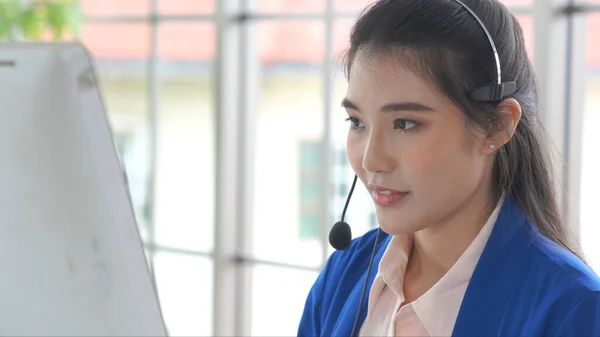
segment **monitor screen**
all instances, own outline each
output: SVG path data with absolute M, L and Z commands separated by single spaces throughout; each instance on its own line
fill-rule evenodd
M 0 322 L 0 335 L 123 336 L 165 336 L 166 332 L 157 298 L 138 231 L 123 171 L 114 144 L 93 69 L 93 62 L 83 46 L 76 43 L 0 43 Z

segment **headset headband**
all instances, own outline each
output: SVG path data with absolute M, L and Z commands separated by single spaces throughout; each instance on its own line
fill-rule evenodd
M 460 0 L 454 0 L 469 12 L 477 21 L 485 33 L 492 48 L 495 60 L 497 72 L 497 83 L 490 84 L 481 86 L 472 91 L 471 95 L 474 100 L 487 102 L 488 101 L 499 101 L 508 96 L 513 95 L 517 88 L 516 82 L 502 82 L 502 76 L 500 60 L 495 44 L 488 30 L 480 19 L 473 10 L 472 10 Z

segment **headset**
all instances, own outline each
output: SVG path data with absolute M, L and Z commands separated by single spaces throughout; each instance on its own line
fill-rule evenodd
M 497 102 L 515 93 L 517 89 L 517 82 L 503 82 L 499 55 L 494 42 L 487 28 L 475 12 L 460 0 L 453 0 L 467 10 L 478 23 L 486 35 L 493 52 L 496 66 L 497 78 L 496 82 L 480 86 L 474 89 L 471 93 L 471 98 L 476 101 L 485 102 Z M 357 176 L 355 175 L 342 212 L 341 220 L 334 224 L 331 229 L 329 235 L 329 241 L 331 246 L 337 250 L 345 250 L 351 245 L 352 239 L 352 234 L 350 226 L 345 220 L 346 213 L 349 205 L 350 200 L 357 182 Z M 374 257 L 376 254 L 381 229 L 378 228 L 366 275 L 361 292 L 358 308 L 351 334 L 351 337 L 355 336 L 357 326 L 359 321 L 364 298 L 372 268 Z

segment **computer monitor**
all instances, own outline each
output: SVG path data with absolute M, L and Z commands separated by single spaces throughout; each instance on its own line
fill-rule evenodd
M 119 161 L 95 77 L 92 60 L 83 46 L 77 43 L 2 43 L 0 47 L 0 335 L 11 336 L 51 335 L 56 336 L 167 336 L 166 331 L 132 208 L 122 166 Z

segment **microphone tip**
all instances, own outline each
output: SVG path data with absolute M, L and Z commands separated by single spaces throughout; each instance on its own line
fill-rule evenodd
M 343 250 L 347 249 L 350 245 L 352 240 L 352 235 L 350 226 L 344 221 L 340 221 L 336 223 L 331 229 L 329 235 L 329 241 L 332 247 L 338 250 Z

